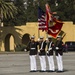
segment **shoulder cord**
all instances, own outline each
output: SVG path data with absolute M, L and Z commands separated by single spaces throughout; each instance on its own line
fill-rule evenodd
M 43 48 L 43 43 L 45 42 L 42 42 L 40 50 L 41 49 Z
M 52 41 L 51 41 L 49 45 L 49 48 L 48 49 L 51 47 Z

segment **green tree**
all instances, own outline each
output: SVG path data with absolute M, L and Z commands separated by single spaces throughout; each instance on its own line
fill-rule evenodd
M 26 10 L 24 4 L 24 0 L 15 0 L 14 3 L 14 4 L 17 9 L 17 13 L 14 17 L 13 19 L 8 18 L 7 20 L 3 20 L 5 21 L 5 26 L 7 24 L 12 26 L 23 25 L 24 24 L 25 26 L 26 20 Z
M 27 8 L 26 12 L 27 18 L 27 22 L 33 22 L 37 21 L 37 3 L 33 3 L 35 2 L 32 0 L 28 0 L 27 3 Z
M 12 25 L 23 25 L 24 23 L 24 26 L 26 22 L 37 22 L 38 20 L 38 3 L 39 1 L 39 5 L 45 12 L 45 4 L 48 2 L 51 8 L 52 13 L 53 12 L 56 11 L 57 12 L 57 16 L 59 16 L 61 20 L 66 21 L 71 21 L 75 22 L 75 13 L 74 15 L 75 11 L 75 0 L 14 0 L 14 4 L 16 7 L 18 11 L 18 14 L 16 15 L 15 16 L 13 19 L 8 18 L 6 21 L 6 19 L 4 20 L 5 24 Z M 27 3 L 27 7 L 25 7 L 24 3 L 26 2 Z
M 59 16 L 61 20 L 66 21 L 73 21 L 75 24 L 75 0 L 48 0 L 48 2 L 50 5 L 52 11 L 56 11 L 58 16 Z
M 38 3 L 40 7 L 45 11 L 45 5 L 47 1 L 48 0 L 27 0 L 27 6 L 28 4 L 26 12 L 27 16 L 27 22 L 37 22 L 38 20 Z
M 61 18 L 62 20 L 67 21 L 71 21 L 75 22 L 75 10 L 74 6 L 75 0 L 60 0 L 62 1 L 56 0 L 58 1 L 58 5 L 56 11 L 57 9 L 58 14 Z
M 5 2 L 4 0 L 0 0 L 0 22 L 5 19 L 12 18 L 14 18 L 14 13 L 17 13 L 17 10 L 13 3 L 9 2 Z

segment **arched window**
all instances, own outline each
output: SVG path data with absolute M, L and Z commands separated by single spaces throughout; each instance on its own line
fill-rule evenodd
M 14 36 L 11 34 L 7 34 L 5 38 L 5 51 L 13 51 L 14 49 L 15 44 L 14 43 Z
M 30 36 L 29 38 L 30 35 L 28 34 L 24 34 L 22 38 L 22 44 L 23 44 L 27 45 L 30 40 Z

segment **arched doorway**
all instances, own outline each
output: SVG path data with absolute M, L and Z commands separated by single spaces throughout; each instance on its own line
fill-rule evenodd
M 14 44 L 15 46 L 14 42 L 14 38 L 12 34 L 8 34 L 7 36 L 6 34 L 5 41 L 5 51 L 14 51 Z
M 30 39 L 29 35 L 30 36 L 29 34 L 24 34 L 22 38 L 22 44 L 23 44 L 27 45 Z

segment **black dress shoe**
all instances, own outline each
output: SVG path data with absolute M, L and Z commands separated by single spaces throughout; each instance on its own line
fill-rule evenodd
M 45 72 L 47 71 L 41 70 L 38 72 Z
M 47 71 L 50 72 L 54 72 L 56 71 L 50 70 Z
M 37 72 L 37 70 L 32 70 L 29 72 Z
M 65 71 L 62 71 L 58 70 L 57 73 L 61 73 Z

